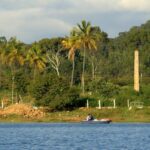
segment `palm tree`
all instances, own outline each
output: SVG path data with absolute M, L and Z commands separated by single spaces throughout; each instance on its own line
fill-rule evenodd
M 76 37 L 76 33 L 73 31 L 75 30 L 73 30 L 70 35 L 70 37 L 68 37 L 64 40 L 62 42 L 62 46 L 63 44 L 64 48 L 69 49 L 68 55 L 68 59 L 72 62 L 72 70 L 71 81 L 70 86 L 72 87 L 73 86 L 74 78 L 75 63 L 75 51 L 80 47 L 80 43 L 79 45 L 78 41 Z
M 23 54 L 21 50 L 14 47 L 11 47 L 12 49 L 11 48 L 8 54 L 7 53 L 6 60 L 9 67 L 10 65 L 12 77 L 12 103 L 13 105 L 14 97 L 14 84 L 15 74 L 16 66 L 21 65 L 21 66 L 24 65 L 25 60 Z
M 43 71 L 46 66 L 47 60 L 45 56 L 44 57 L 40 48 L 37 44 L 33 44 L 33 45 L 28 51 L 26 59 L 30 66 L 31 68 L 32 66 L 34 70 L 33 77 L 35 79 L 36 72 L 37 70 L 41 72 L 42 71 Z
M 91 25 L 90 22 L 86 22 L 84 19 L 81 23 L 82 24 L 77 24 L 77 28 L 75 28 L 76 36 L 78 39 L 78 43 L 80 43 L 80 49 L 83 49 L 83 64 L 82 79 L 82 92 L 84 95 L 85 91 L 85 81 L 84 77 L 85 71 L 85 60 L 86 50 L 95 50 L 97 49 L 97 45 L 98 37 L 95 31 L 94 33 Z

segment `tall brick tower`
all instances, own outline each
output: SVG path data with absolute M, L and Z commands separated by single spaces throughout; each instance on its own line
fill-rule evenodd
M 139 92 L 140 88 L 139 83 L 139 51 L 137 50 L 135 50 L 134 55 L 134 90 L 137 92 Z

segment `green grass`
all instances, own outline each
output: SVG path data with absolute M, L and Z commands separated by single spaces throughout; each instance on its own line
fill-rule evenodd
M 73 111 L 69 111 L 55 112 L 47 113 L 45 117 L 40 119 L 38 119 L 26 118 L 22 116 L 16 115 L 0 116 L 0 122 L 21 122 L 19 123 L 28 122 L 79 122 L 85 119 L 88 113 L 92 113 L 93 114 L 95 118 L 99 119 L 104 118 L 108 118 L 112 119 L 113 122 L 150 122 L 150 108 L 146 107 L 147 108 L 140 109 L 136 109 L 136 108 L 129 110 L 126 108 L 107 109 L 102 109 L 100 110 L 95 108 L 91 108 L 87 109 L 87 108 L 78 109 Z

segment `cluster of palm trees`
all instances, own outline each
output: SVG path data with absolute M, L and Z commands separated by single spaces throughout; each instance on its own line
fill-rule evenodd
M 0 67 L 4 64 L 10 68 L 12 77 L 12 104 L 14 100 L 14 85 L 15 73 L 18 67 L 25 66 L 24 68 L 31 67 L 33 70 L 33 78 L 34 80 L 37 73 L 38 72 L 43 72 L 46 67 L 47 63 L 50 63 L 52 67 L 56 70 L 57 75 L 59 76 L 59 65 L 60 65 L 58 53 L 50 55 L 47 53 L 48 54 L 43 53 L 40 47 L 37 43 L 35 43 L 31 45 L 26 45 L 22 43 L 15 38 L 11 38 L 8 42 L 4 40 L 0 39 L 0 43 L 2 40 L 3 44 L 0 44 Z M 82 78 L 82 92 L 84 95 L 85 89 L 84 77 L 85 73 L 85 63 L 86 51 L 93 50 L 92 51 L 97 49 L 97 43 L 100 39 L 100 32 L 97 32 L 97 28 L 91 26 L 90 22 L 86 22 L 84 19 L 81 23 L 82 24 L 77 24 L 77 27 L 73 28 L 71 32 L 69 37 L 66 37 L 62 42 L 62 46 L 63 44 L 64 48 L 69 50 L 68 55 L 69 60 L 71 60 L 72 64 L 71 86 L 73 86 L 74 80 L 75 59 L 75 54 L 76 50 L 81 50 L 81 51 L 83 55 Z
M 43 71 L 43 70 L 46 66 L 46 61 L 47 63 L 46 57 L 44 57 L 40 48 L 36 43 L 31 46 L 28 47 L 24 45 L 24 44 L 19 41 L 16 40 L 16 38 L 13 38 L 13 41 L 9 41 L 9 42 L 5 44 L 5 47 L 0 47 L 0 63 L 3 64 L 8 65 L 10 67 L 12 75 L 16 74 L 15 73 L 16 68 L 20 66 L 25 66 L 23 65 L 29 66 L 33 68 L 34 68 L 34 72 L 36 72 L 36 70 Z
M 85 71 L 85 63 L 86 51 L 92 51 L 97 50 L 97 43 L 100 41 L 101 37 L 100 30 L 97 30 L 97 27 L 92 27 L 90 22 L 86 22 L 84 19 L 81 23 L 82 24 L 77 24 L 77 27 L 73 28 L 73 30 L 71 32 L 69 37 L 66 37 L 66 39 L 62 41 L 63 46 L 69 50 L 68 57 L 72 62 L 72 69 L 71 86 L 73 85 L 74 72 L 75 66 L 75 54 L 76 50 L 80 50 L 83 51 L 83 58 L 82 75 L 82 80 L 81 78 L 82 84 L 82 92 L 84 95 L 85 91 L 85 81 L 84 77 Z
M 33 45 L 28 47 L 26 46 L 15 38 L 11 38 L 8 42 L 1 44 L 0 51 L 0 62 L 1 66 L 4 65 L 8 66 L 9 67 L 11 71 L 12 81 L 12 92 L 11 96 L 12 102 L 13 104 L 14 98 L 14 84 L 15 74 L 18 67 L 25 66 L 29 66 L 33 68 L 34 72 L 34 79 L 35 77 L 37 69 L 39 71 L 43 71 L 46 66 L 46 62 L 47 62 L 46 58 L 42 55 L 42 52 L 37 44 L 33 44 Z M 1 67 L 0 69 L 1 71 Z

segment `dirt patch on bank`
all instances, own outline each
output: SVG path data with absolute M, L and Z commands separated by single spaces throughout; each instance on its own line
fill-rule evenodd
M 23 115 L 21 116 L 29 118 L 38 119 L 43 118 L 45 115 L 45 113 L 37 108 L 33 108 L 31 105 L 23 104 L 16 104 L 9 106 L 3 109 L 0 109 L 0 115 L 1 115 L 5 116 L 14 114 L 17 115 Z

